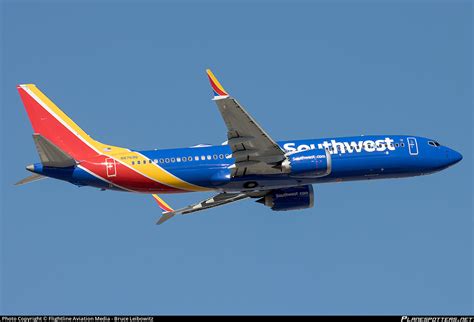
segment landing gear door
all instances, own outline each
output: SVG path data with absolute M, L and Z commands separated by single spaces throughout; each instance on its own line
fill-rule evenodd
M 408 137 L 407 140 L 408 148 L 410 156 L 411 155 L 418 155 L 418 147 L 416 138 L 412 137 Z

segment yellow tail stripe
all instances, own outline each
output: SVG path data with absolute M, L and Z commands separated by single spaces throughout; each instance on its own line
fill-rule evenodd
M 104 149 L 107 149 L 108 152 L 112 154 L 119 153 L 128 152 L 129 150 L 124 148 L 113 146 L 103 144 L 93 139 L 73 121 L 56 105 L 44 94 L 33 84 L 27 84 L 26 87 L 34 94 L 59 118 L 70 128 L 75 132 L 75 134 L 85 141 L 91 146 L 103 153 Z

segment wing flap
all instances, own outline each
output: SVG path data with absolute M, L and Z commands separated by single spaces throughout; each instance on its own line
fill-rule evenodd
M 244 193 L 222 193 L 215 196 L 198 203 L 189 206 L 175 211 L 176 214 L 189 214 L 194 212 L 203 210 L 224 205 L 230 203 L 250 197 Z
M 158 225 L 162 224 L 176 215 L 179 214 L 183 215 L 215 207 L 220 206 L 240 200 L 242 200 L 251 197 L 247 194 L 243 193 L 221 193 L 202 201 L 177 210 L 173 209 L 162 200 L 158 195 L 152 195 L 158 204 L 163 211 L 163 214 L 157 222 Z

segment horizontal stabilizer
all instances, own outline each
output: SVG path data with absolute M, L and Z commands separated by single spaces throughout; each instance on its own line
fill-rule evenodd
M 75 166 L 76 162 L 71 156 L 52 143 L 46 138 L 39 134 L 33 134 L 33 139 L 35 143 L 41 162 L 44 166 L 53 167 L 61 167 L 59 168 Z
M 38 174 L 34 174 L 21 180 L 16 183 L 15 182 L 15 186 L 18 186 L 33 182 L 43 179 L 48 178 L 46 177 Z

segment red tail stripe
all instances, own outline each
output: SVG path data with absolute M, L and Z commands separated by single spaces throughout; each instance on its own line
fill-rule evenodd
M 32 97 L 22 88 L 18 88 L 21 98 L 23 102 L 33 128 L 34 132 L 42 135 L 63 150 L 71 155 L 74 159 L 79 160 L 89 157 L 96 156 L 98 153 L 92 148 L 80 139 L 46 110 Z

